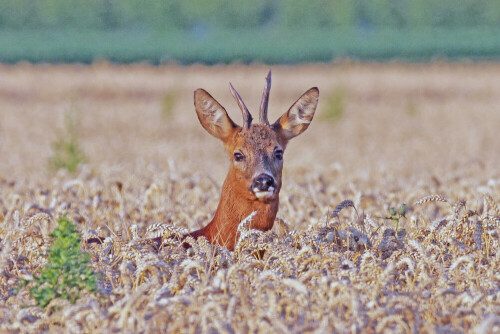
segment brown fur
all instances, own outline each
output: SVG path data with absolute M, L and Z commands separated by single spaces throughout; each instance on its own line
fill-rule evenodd
M 223 185 L 221 197 L 219 204 L 213 219 L 207 226 L 190 234 L 196 238 L 203 235 L 212 243 L 219 244 L 233 251 L 237 237 L 237 228 L 239 223 L 253 212 L 257 210 L 250 227 L 256 229 L 264 231 L 270 230 L 273 226 L 279 205 L 279 192 L 281 188 L 281 180 L 282 164 L 269 164 L 263 166 L 262 157 L 272 155 L 276 146 L 284 148 L 285 144 L 271 128 L 256 124 L 246 131 L 238 129 L 230 139 L 223 144 L 230 155 L 236 150 L 246 152 L 247 168 L 242 169 L 232 164 Z M 278 186 L 272 199 L 264 202 L 259 200 L 249 189 L 255 170 L 266 167 L 272 171 Z
M 210 223 L 203 228 L 188 234 L 196 239 L 201 236 L 206 237 L 210 243 L 217 244 L 233 251 L 238 237 L 237 230 L 239 223 L 253 212 L 258 211 L 251 223 L 251 228 L 266 231 L 270 230 L 273 226 L 279 205 L 279 194 L 281 187 L 283 160 L 276 157 L 276 150 L 285 150 L 288 140 L 304 131 L 312 120 L 319 96 L 318 88 L 312 88 L 301 97 L 290 109 L 272 125 L 264 124 L 255 124 L 243 128 L 238 126 L 230 119 L 225 110 L 212 96 L 202 89 L 195 91 L 195 108 L 201 124 L 208 132 L 222 141 L 225 149 L 231 160 L 231 166 L 223 185 L 221 198 L 214 217 Z M 258 199 L 251 187 L 254 178 L 262 173 L 271 174 L 276 183 L 276 189 L 271 197 Z M 232 158 L 235 152 L 242 154 L 245 158 L 239 162 Z

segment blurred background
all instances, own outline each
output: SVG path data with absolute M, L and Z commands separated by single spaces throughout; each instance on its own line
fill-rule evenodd
M 241 62 L 245 63 L 262 62 L 273 64 L 312 62 L 326 62 L 341 58 L 383 61 L 397 59 L 408 61 L 426 61 L 438 58 L 454 60 L 469 59 L 497 59 L 500 53 L 500 1 L 490 0 L 293 0 L 195 0 L 191 1 L 171 0 L 0 0 L 0 61 L 10 63 L 22 61 L 39 62 L 75 62 L 88 63 L 104 59 L 114 62 L 125 63 L 146 61 L 153 64 L 176 62 L 181 64 L 200 63 L 208 64 Z
M 177 0 L 0 0 L 0 157 L 0 177 L 33 179 L 40 174 L 43 180 L 55 170 L 78 171 L 78 166 L 85 165 L 100 173 L 117 173 L 117 167 L 126 175 L 143 175 L 145 170 L 176 170 L 207 173 L 220 185 L 227 171 L 227 160 L 219 142 L 208 135 L 199 124 L 193 106 L 193 90 L 203 87 L 225 106 L 235 122 L 241 122 L 240 113 L 228 90 L 229 80 L 234 84 L 253 113 L 257 112 L 266 73 L 272 67 L 273 79 L 270 102 L 270 119 L 277 119 L 304 92 L 312 86 L 320 87 L 321 97 L 315 120 L 308 131 L 292 142 L 287 151 L 285 169 L 290 181 L 335 172 L 340 176 L 329 184 L 375 180 L 377 175 L 392 179 L 411 187 L 409 179 L 434 185 L 470 175 L 486 180 L 498 174 L 500 144 L 494 124 L 500 124 L 500 41 L 500 1 L 474 0 L 252 0 L 181 1 Z

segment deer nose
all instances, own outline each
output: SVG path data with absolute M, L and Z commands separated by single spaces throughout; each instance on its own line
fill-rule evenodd
M 274 178 L 267 174 L 263 173 L 253 179 L 252 185 L 252 189 L 256 189 L 259 191 L 268 191 L 272 187 L 276 188 L 276 186 Z

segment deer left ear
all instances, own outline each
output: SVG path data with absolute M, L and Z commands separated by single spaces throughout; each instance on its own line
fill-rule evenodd
M 288 111 L 284 114 L 273 124 L 273 128 L 280 132 L 283 137 L 287 140 L 299 135 L 307 129 L 313 118 L 319 99 L 319 90 L 317 87 L 313 87 L 306 92 L 292 105 Z
M 194 104 L 197 115 L 201 124 L 211 135 L 224 141 L 228 138 L 234 129 L 239 127 L 231 120 L 226 111 L 209 93 L 202 89 L 197 89 L 194 93 Z

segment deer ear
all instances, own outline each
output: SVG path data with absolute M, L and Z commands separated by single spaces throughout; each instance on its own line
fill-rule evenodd
M 317 87 L 313 87 L 306 92 L 291 106 L 289 110 L 278 119 L 273 125 L 276 130 L 280 132 L 283 137 L 287 140 L 289 140 L 305 131 L 308 127 L 313 118 L 319 99 L 319 91 Z
M 204 129 L 213 136 L 222 140 L 228 137 L 237 126 L 230 118 L 225 110 L 209 93 L 202 89 L 197 89 L 194 93 L 194 103 L 196 112 L 200 122 Z

